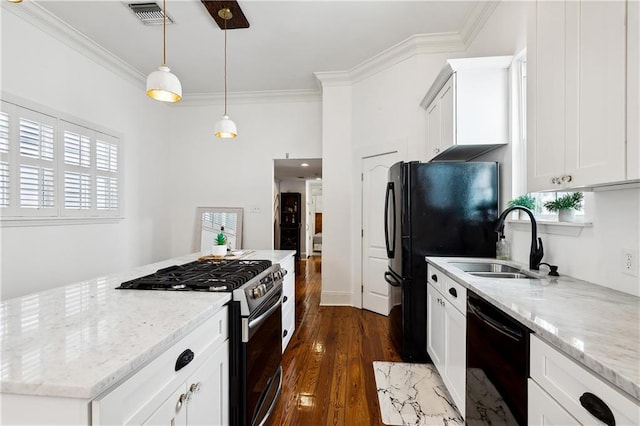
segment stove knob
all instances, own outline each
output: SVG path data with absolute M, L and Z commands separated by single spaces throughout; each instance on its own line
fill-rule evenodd
M 264 284 L 262 284 L 257 286 L 252 289 L 252 297 L 256 299 L 262 297 L 266 292 L 266 288 Z

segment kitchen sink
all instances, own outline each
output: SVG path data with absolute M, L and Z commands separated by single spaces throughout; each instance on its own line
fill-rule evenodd
M 450 265 L 458 268 L 465 272 L 475 276 L 489 278 L 518 279 L 536 279 L 538 276 L 522 269 L 494 261 L 490 261 L 483 262 L 451 262 Z
M 469 272 L 470 276 L 471 275 L 488 278 L 497 278 L 518 279 L 525 279 L 538 278 L 532 275 L 524 273 L 522 272 Z
M 449 264 L 454 266 L 462 270 L 462 271 L 472 273 L 472 272 L 487 273 L 520 273 L 521 269 L 500 263 L 492 262 L 453 262 Z

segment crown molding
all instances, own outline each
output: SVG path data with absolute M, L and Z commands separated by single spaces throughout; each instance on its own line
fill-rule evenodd
M 228 102 L 235 104 L 277 103 L 314 102 L 321 102 L 321 91 L 313 89 L 305 89 L 303 90 L 260 91 L 246 92 L 231 92 L 227 94 Z M 174 107 L 193 106 L 216 105 L 224 103 L 224 94 L 220 93 L 185 93 L 181 101 L 170 106 Z
M 412 57 L 418 54 L 453 52 L 464 52 L 470 45 L 498 5 L 499 1 L 478 2 L 467 17 L 465 24 L 460 32 L 421 34 L 414 35 L 370 58 L 346 71 L 326 72 L 318 72 L 314 73 L 320 86 L 335 86 L 348 85 L 361 80 Z
M 137 85 L 144 86 L 146 79 L 145 75 L 114 54 L 95 42 L 48 11 L 38 4 L 35 0 L 23 2 L 17 7 L 4 1 L 0 2 L 3 12 L 10 12 L 60 41 L 67 46 L 77 51 L 98 64 L 118 74 Z
M 480 30 L 481 30 L 500 2 L 498 1 L 488 1 L 484 2 L 475 3 L 474 7 L 468 16 L 462 29 L 459 34 L 460 34 L 461 39 L 465 45 L 465 49 L 468 49 Z

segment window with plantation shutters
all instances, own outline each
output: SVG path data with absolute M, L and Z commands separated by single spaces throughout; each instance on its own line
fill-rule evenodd
M 55 118 L 41 113 L 22 108 L 15 108 L 15 119 L 17 123 L 17 151 L 16 155 L 17 171 L 16 177 L 18 201 L 17 206 L 24 215 L 47 216 L 53 216 L 57 215 L 56 206 L 56 163 L 55 134 L 57 123 Z
M 119 217 L 120 211 L 122 186 L 120 165 L 122 153 L 118 138 L 84 125 L 80 125 L 52 115 L 44 114 L 3 99 L 0 111 L 0 209 L 2 222 L 10 223 L 37 217 L 47 220 L 70 219 L 102 219 Z
M 10 135 L 9 130 L 9 115 L 7 106 L 3 101 L 2 105 L 2 109 L 0 112 L 0 209 L 5 209 L 9 207 L 10 187 L 9 158 L 9 139 Z

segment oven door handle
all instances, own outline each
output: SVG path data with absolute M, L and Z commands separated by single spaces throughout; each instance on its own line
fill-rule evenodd
M 248 328 L 250 329 L 254 328 L 258 326 L 270 315 L 281 306 L 282 302 L 282 290 L 279 290 L 280 295 L 277 302 L 265 312 L 260 315 L 256 318 L 248 322 Z

